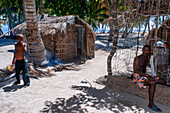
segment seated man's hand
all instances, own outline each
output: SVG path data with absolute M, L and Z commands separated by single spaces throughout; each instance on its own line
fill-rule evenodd
M 154 81 L 156 80 L 151 76 L 146 77 L 149 79 L 147 80 Z

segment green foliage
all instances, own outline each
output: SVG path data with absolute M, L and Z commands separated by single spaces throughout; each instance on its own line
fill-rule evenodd
M 93 0 L 91 0 L 91 3 L 90 0 L 89 0 L 89 4 L 87 5 L 88 7 L 88 11 L 85 20 L 91 25 L 92 25 L 93 28 L 97 28 L 98 25 L 105 19 L 109 17 L 106 13 L 107 9 L 106 7 L 101 8 L 101 6 L 102 4 L 97 1 L 98 2 L 94 2 Z
M 82 19 L 84 20 L 91 25 L 92 25 L 93 28 L 96 28 L 104 19 L 108 18 L 108 15 L 106 13 L 107 9 L 106 6 L 101 8 L 102 2 L 104 0 L 35 0 L 37 14 L 41 13 L 40 12 L 48 14 L 49 16 L 52 15 L 60 16 L 73 15 L 78 16 Z M 23 0 L 1 0 L 0 3 L 0 16 L 3 16 L 5 20 L 2 21 L 6 22 L 11 23 L 10 29 L 21 23 L 22 21 L 23 23 Z
M 57 0 L 44 0 L 44 11 L 50 15 L 62 16 L 69 15 L 74 15 L 78 16 L 82 19 L 84 20 L 91 25 L 92 25 L 93 28 L 96 28 L 98 24 L 104 20 L 104 19 L 109 17 L 108 16 L 106 13 L 107 9 L 106 7 L 101 8 L 102 2 L 99 1 L 101 0 L 61 0 L 63 1 Z
M 1 0 L 0 3 L 0 16 L 4 17 L 3 18 L 3 20 L 0 20 L 4 22 L 2 23 L 8 22 L 10 26 L 9 25 L 10 29 L 21 23 L 23 20 L 23 15 L 22 17 L 23 9 L 23 0 Z

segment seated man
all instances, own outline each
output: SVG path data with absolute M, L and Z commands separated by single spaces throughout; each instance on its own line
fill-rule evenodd
M 153 99 L 154 99 L 155 90 L 156 84 L 161 84 L 166 85 L 166 81 L 164 79 L 154 76 L 153 76 L 146 74 L 146 67 L 148 64 L 150 60 L 151 48 L 149 45 L 145 45 L 142 50 L 142 54 L 136 57 L 135 57 L 133 65 L 133 69 L 135 74 L 133 76 L 133 82 L 134 82 L 141 88 L 147 88 L 145 87 L 149 86 L 148 92 L 149 96 L 149 102 L 148 107 L 153 110 L 159 112 L 163 111 L 157 107 L 154 103 Z

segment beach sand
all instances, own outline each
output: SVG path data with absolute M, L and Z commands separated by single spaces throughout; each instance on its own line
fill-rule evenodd
M 124 92 L 117 92 L 106 87 L 102 85 L 96 84 L 94 81 L 102 76 L 107 75 L 107 57 L 111 48 L 112 47 L 108 45 L 97 39 L 96 44 L 95 58 L 85 61 L 87 63 L 76 66 L 76 70 L 65 70 L 60 72 L 56 72 L 55 76 L 47 77 L 36 79 L 31 78 L 31 83 L 29 87 L 23 88 L 23 82 L 19 85 L 13 85 L 15 78 L 5 82 L 0 83 L 0 113 L 37 113 L 41 112 L 48 113 L 46 112 L 59 113 L 146 113 L 153 113 L 153 111 L 147 108 L 148 100 L 134 95 L 128 94 Z M 3 45 L 1 42 L 0 51 L 0 68 L 3 68 L 11 64 L 12 60 L 14 47 L 13 44 L 16 42 L 7 43 L 7 39 Z M 155 104 L 163 110 L 163 113 L 170 113 L 170 107 L 160 104 L 156 102 Z

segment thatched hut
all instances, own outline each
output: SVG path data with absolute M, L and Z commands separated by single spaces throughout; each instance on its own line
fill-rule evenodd
M 169 9 L 170 8 L 169 5 L 169 0 L 158 0 L 160 1 L 154 0 L 142 0 L 138 3 L 140 3 L 138 8 L 140 8 L 138 10 L 139 14 L 149 15 L 164 14 L 170 14 Z
M 150 33 L 145 37 L 143 41 L 144 41 L 145 44 L 147 44 L 151 45 L 152 49 L 152 50 L 156 55 L 155 54 L 156 58 L 156 62 L 157 72 L 160 74 L 169 74 L 170 68 L 170 28 L 169 30 L 170 26 L 170 18 L 168 19 L 164 22 L 162 24 L 157 30 L 157 38 L 155 38 L 156 29 L 152 29 Z M 156 44 L 156 49 L 155 47 Z
M 82 61 L 86 61 L 86 58 L 92 58 L 96 55 L 94 55 L 95 45 L 95 33 L 91 27 L 85 22 L 78 17 L 76 16 L 64 16 L 60 17 L 48 17 L 43 19 L 38 22 L 42 39 L 46 49 L 53 52 L 55 55 L 57 57 L 63 61 L 64 62 L 71 62 L 76 60 L 77 59 Z M 21 33 L 25 35 L 26 28 L 26 24 L 24 22 L 23 25 L 19 27 L 14 30 L 14 34 L 16 34 Z

